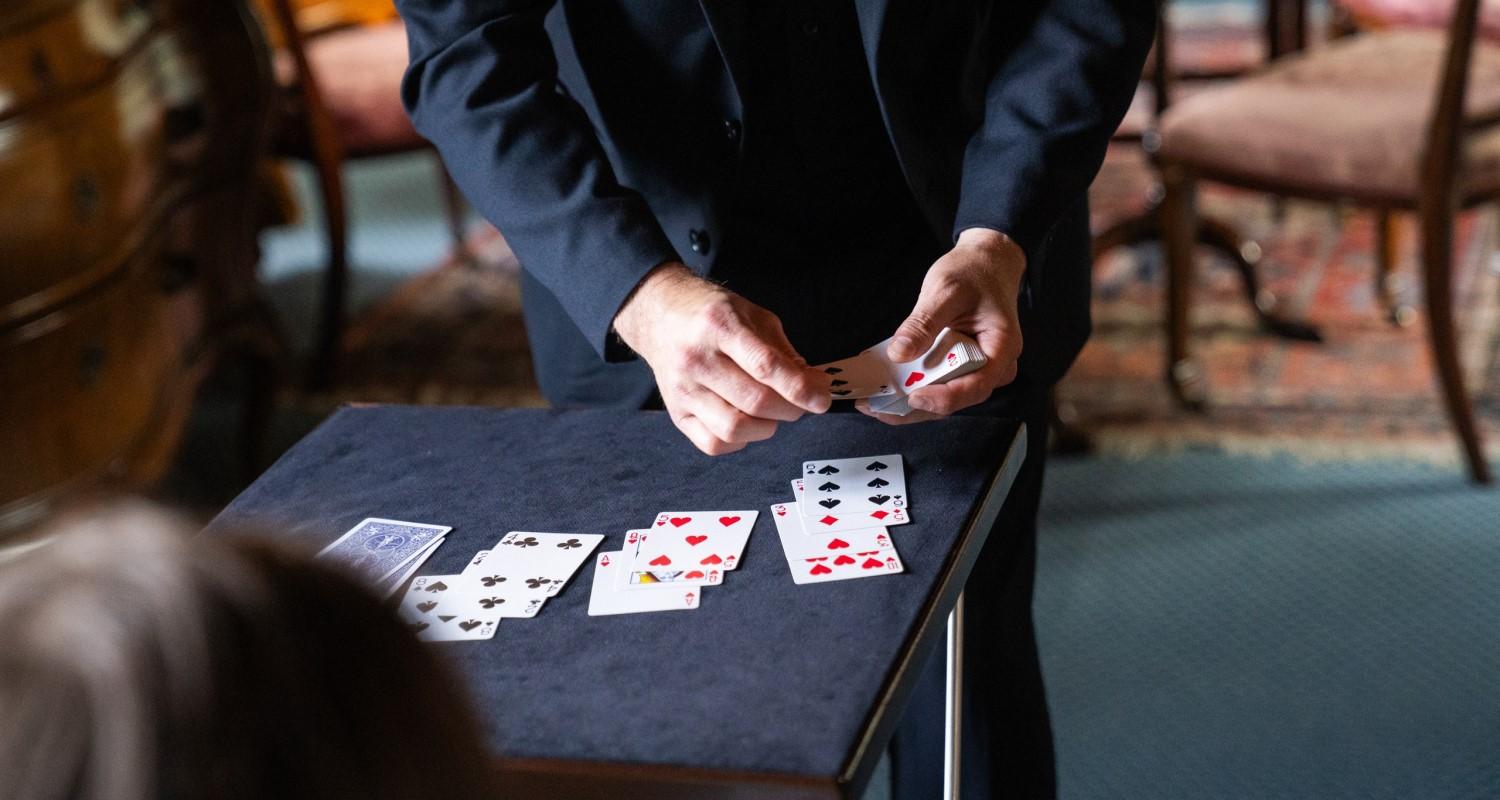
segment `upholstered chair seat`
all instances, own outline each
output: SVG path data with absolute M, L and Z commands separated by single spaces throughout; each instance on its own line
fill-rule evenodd
M 1270 185 L 1315 196 L 1346 197 L 1370 203 L 1411 207 L 1418 196 L 1418 163 L 1430 120 L 1447 38 L 1441 31 L 1405 30 L 1364 34 L 1278 61 L 1265 70 L 1221 89 L 1201 92 L 1173 104 L 1161 120 L 1161 152 L 1164 158 L 1197 169 L 1205 175 L 1248 185 Z M 1465 113 L 1473 121 L 1500 118 L 1500 46 L 1477 43 Z M 1466 197 L 1500 191 L 1500 133 L 1498 129 L 1468 141 L 1461 190 Z

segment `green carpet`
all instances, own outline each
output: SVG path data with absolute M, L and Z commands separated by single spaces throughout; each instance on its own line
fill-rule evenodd
M 1189 453 L 1139 461 L 1092 459 L 1054 462 L 1045 496 L 1035 609 L 1058 751 L 1060 794 L 1069 798 L 1500 798 L 1500 494 L 1473 488 L 1452 471 L 1393 464 L 1337 465 Z

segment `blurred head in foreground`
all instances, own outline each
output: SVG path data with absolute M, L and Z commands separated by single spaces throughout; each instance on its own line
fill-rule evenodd
M 264 541 L 246 537 L 195 537 L 186 522 L 140 505 L 117 505 L 74 516 L 58 524 L 55 541 L 0 567 L 0 798 L 122 800 L 153 798 L 414 798 L 420 795 L 472 797 L 485 795 L 486 758 L 471 714 L 454 678 L 369 592 L 346 575 Z

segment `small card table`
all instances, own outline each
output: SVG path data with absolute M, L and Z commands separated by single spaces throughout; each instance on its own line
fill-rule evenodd
M 342 408 L 279 460 L 212 523 L 208 532 L 253 524 L 321 548 L 367 516 L 450 525 L 454 529 L 418 574 L 452 574 L 510 530 L 606 534 L 599 551 L 620 550 L 625 529 L 648 527 L 658 511 L 755 509 L 761 512 L 740 565 L 719 586 L 705 587 L 697 610 L 588 617 L 593 558 L 534 619 L 504 619 L 491 641 L 436 643 L 465 673 L 496 758 L 497 775 L 507 797 L 849 798 L 861 795 L 902 714 L 919 671 L 932 655 L 1025 454 L 1024 427 L 1013 421 L 967 417 L 894 428 L 857 414 L 810 415 L 739 453 L 713 458 L 698 454 L 661 412 L 506 410 L 430 407 L 371 406 Z M 889 529 L 907 570 L 902 574 L 800 586 L 793 582 L 768 507 L 792 499 L 790 484 L 805 460 L 890 454 L 903 455 L 913 523 Z M 956 728 L 957 671 L 950 677 L 949 737 Z M 949 653 L 961 644 L 961 624 L 950 629 Z M 950 741 L 950 769 L 956 765 L 956 743 Z

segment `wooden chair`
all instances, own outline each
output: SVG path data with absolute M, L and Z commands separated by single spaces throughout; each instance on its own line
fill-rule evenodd
M 1456 212 L 1500 196 L 1500 48 L 1474 41 L 1479 0 L 1459 0 L 1448 31 L 1383 31 L 1345 38 L 1317 50 L 1289 57 L 1229 87 L 1196 95 L 1173 105 L 1162 118 L 1159 156 L 1166 194 L 1162 207 L 1168 266 L 1167 379 L 1180 403 L 1202 404 L 1202 373 L 1188 355 L 1189 308 L 1195 230 L 1194 185 L 1200 178 L 1302 199 L 1350 202 L 1373 209 L 1388 221 L 1390 212 L 1414 211 L 1419 215 L 1429 340 L 1447 413 L 1460 441 L 1472 479 L 1486 484 L 1491 478 L 1457 355 L 1452 298 L 1452 230 Z M 1389 271 L 1393 255 L 1388 236 L 1378 252 L 1379 272 Z
M 399 98 L 399 84 L 407 62 L 405 29 L 388 0 L 310 3 L 304 0 L 295 7 L 292 0 L 266 0 L 263 13 L 269 16 L 280 45 L 278 77 L 291 99 L 284 111 L 275 146 L 276 154 L 308 162 L 314 169 L 322 197 L 328 252 L 310 380 L 317 387 L 332 380 L 342 339 L 348 279 L 347 207 L 341 171 L 345 161 L 431 149 L 431 145 L 412 128 Z M 440 161 L 438 165 L 456 260 L 468 262 L 464 228 L 465 204 Z M 311 24 L 298 11 L 317 11 Z

